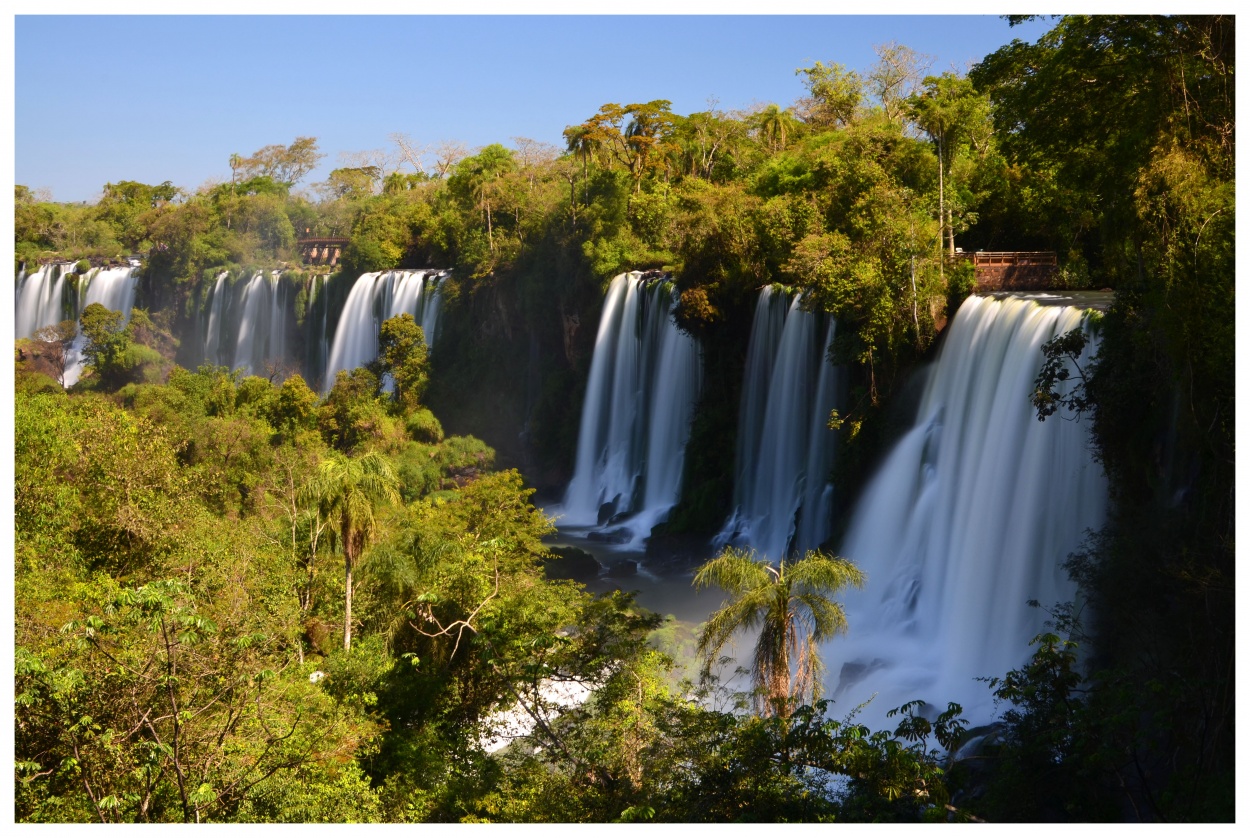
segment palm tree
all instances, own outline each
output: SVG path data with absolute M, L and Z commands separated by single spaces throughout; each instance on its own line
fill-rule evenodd
M 782 109 L 775 103 L 769 105 L 756 114 L 756 124 L 762 137 L 767 139 L 770 151 L 774 153 L 785 148 L 788 141 L 799 128 L 799 122 L 788 109 Z
M 821 669 L 817 645 L 848 628 L 843 607 L 829 597 L 849 585 L 862 587 L 866 577 L 851 561 L 811 550 L 795 562 L 781 561 L 776 568 L 750 551 L 731 548 L 700 567 L 693 578 L 696 590 L 714 585 L 725 590 L 731 599 L 707 619 L 699 638 L 698 653 L 703 656 L 705 674 L 728 641 L 739 629 L 759 629 L 751 666 L 757 712 L 786 717 L 798 700 L 818 698 Z
M 586 195 L 589 160 L 601 150 L 602 142 L 591 127 L 585 123 L 580 125 L 567 127 L 563 133 L 566 140 L 566 148 L 581 159 L 583 171 L 583 204 L 588 202 Z
M 305 499 L 316 504 L 321 514 L 331 520 L 337 516 L 339 524 L 338 538 L 345 558 L 345 596 L 344 651 L 350 651 L 352 618 L 353 566 L 376 531 L 375 509 L 384 501 L 399 503 L 398 480 L 387 457 L 375 451 L 354 459 L 334 451 L 320 463 L 316 474 L 305 489 Z

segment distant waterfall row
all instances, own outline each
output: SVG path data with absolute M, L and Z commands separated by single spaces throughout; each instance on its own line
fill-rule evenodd
M 329 390 L 337 373 L 371 362 L 378 353 L 377 339 L 382 321 L 402 313 L 412 314 L 425 333 L 428 346 L 434 344 L 440 307 L 439 288 L 447 273 L 435 271 L 396 271 L 365 273 L 355 280 L 337 317 L 332 315 L 327 277 L 319 276 L 293 283 L 279 272 L 257 272 L 242 276 L 220 273 L 201 304 L 199 319 L 200 362 L 231 368 L 249 375 L 287 374 L 299 370 L 310 383 L 319 383 L 323 393 Z
M 774 560 L 817 547 L 828 538 L 833 488 L 829 478 L 835 449 L 835 433 L 827 428 L 830 412 L 841 402 L 842 370 L 829 363 L 828 355 L 836 327 L 830 318 L 801 310 L 801 295 L 790 296 L 780 287 L 769 286 L 760 291 L 750 338 L 739 413 L 733 513 L 715 542 L 720 546 L 728 543 L 750 547 Z
M 610 525 L 610 540 L 633 544 L 650 534 L 651 527 L 664 520 L 679 498 L 685 449 L 694 406 L 701 384 L 701 359 L 696 341 L 678 330 L 671 314 L 678 297 L 670 281 L 660 279 L 645 280 L 640 272 L 618 275 L 611 283 L 603 306 L 582 413 L 575 471 L 560 511 L 562 525 L 580 526 Z
M 122 312 L 124 322 L 128 322 L 134 302 L 138 271 L 136 267 L 114 268 L 91 268 L 83 274 L 76 274 L 71 263 L 56 263 L 41 266 L 32 274 L 20 273 L 16 285 L 15 336 L 19 338 L 32 337 L 38 329 L 68 320 L 76 321 L 88 305 L 99 303 L 110 309 Z M 67 352 L 64 378 L 66 387 L 76 383 L 81 375 L 84 364 L 81 353 L 86 339 L 80 335 L 74 339 Z
M 220 272 L 192 302 L 195 335 L 184 340 L 179 362 L 193 368 L 203 364 L 226 367 L 246 375 L 276 376 L 280 379 L 298 371 L 313 385 L 319 382 L 323 393 L 329 390 L 337 372 L 362 365 L 376 358 L 378 333 L 384 319 L 409 312 L 424 330 L 427 345 L 433 346 L 437 336 L 444 271 L 404 270 L 363 274 L 355 280 L 336 314 L 327 276 L 304 277 L 276 271 Z M 31 337 L 39 328 L 78 318 L 85 307 L 95 301 L 122 313 L 128 321 L 135 298 L 138 268 L 92 269 L 81 276 L 73 272 L 73 264 L 50 264 L 30 274 L 20 273 L 16 285 L 16 337 Z M 71 347 L 66 385 L 76 382 L 81 372 L 80 341 Z M 333 298 L 343 300 L 342 289 Z
M 847 709 L 880 692 L 873 706 L 882 711 L 914 698 L 962 702 L 967 719 L 987 720 L 991 711 L 989 690 L 975 678 L 1002 674 L 1025 661 L 1028 641 L 1041 629 L 1044 615 L 1025 604 L 1033 599 L 1045 606 L 1074 599 L 1077 592 L 1061 566 L 1066 556 L 1080 548 L 1087 531 L 1102 526 L 1107 496 L 1106 477 L 1091 456 L 1087 424 L 1057 415 L 1042 423 L 1035 418 L 1029 396 L 1042 360 L 1042 343 L 1083 324 L 1087 313 L 1074 307 L 1044 307 L 1027 300 L 970 297 L 957 313 L 926 386 L 913 428 L 899 440 L 859 499 L 840 552 L 866 571 L 868 588 L 845 596 L 852 633 L 830 644 L 825 656 L 840 705 Z

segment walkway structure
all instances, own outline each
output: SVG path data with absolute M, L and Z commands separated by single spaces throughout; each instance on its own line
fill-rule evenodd
M 965 256 L 970 257 L 974 265 L 976 289 L 979 293 L 998 291 L 1029 291 L 1050 290 L 1058 267 L 1056 253 L 1052 251 L 999 252 L 979 251 Z
M 335 266 L 341 255 L 342 248 L 349 242 L 349 238 L 329 237 L 308 237 L 297 240 L 303 264 L 322 264 Z

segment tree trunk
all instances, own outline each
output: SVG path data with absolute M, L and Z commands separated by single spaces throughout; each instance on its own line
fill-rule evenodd
M 349 653 L 351 642 L 352 606 L 353 582 L 352 573 L 355 554 L 350 520 L 344 515 L 342 536 L 345 564 L 345 608 L 344 631 L 344 651 Z

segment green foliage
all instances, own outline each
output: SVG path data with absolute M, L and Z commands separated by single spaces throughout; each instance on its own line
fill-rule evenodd
M 384 321 L 380 327 L 378 364 L 382 374 L 390 376 L 394 384 L 395 399 L 400 410 L 406 414 L 415 412 L 419 407 L 420 400 L 428 382 L 428 352 L 422 328 L 417 324 L 411 314 L 404 313 Z
M 123 313 L 109 310 L 99 303 L 93 303 L 84 309 L 79 319 L 81 332 L 87 338 L 82 353 L 84 360 L 104 383 L 117 383 L 126 373 L 125 357 L 130 344 L 123 322 Z
M 753 554 L 730 547 L 696 571 L 693 584 L 697 590 L 714 585 L 726 591 L 730 599 L 708 619 L 701 632 L 698 651 L 704 660 L 704 674 L 709 673 L 726 643 L 737 631 L 759 629 L 750 667 L 757 709 L 761 712 L 786 718 L 805 697 L 817 698 L 823 675 L 817 645 L 848 629 L 844 611 L 830 596 L 849 585 L 862 587 L 865 580 L 862 572 L 847 560 L 811 551 L 795 561 L 782 560 L 776 568 Z
M 1093 406 L 1085 392 L 1085 375 L 1080 362 L 1088 342 L 1088 337 L 1082 327 L 1050 339 L 1041 347 L 1045 360 L 1035 382 L 1032 400 L 1039 422 L 1061 410 L 1073 413 L 1078 417 Z M 1075 368 L 1076 378 L 1072 387 L 1065 387 L 1061 384 L 1072 379 L 1073 370 L 1069 369 L 1069 365 Z M 1096 364 L 1096 358 L 1090 361 Z
M 405 424 L 406 429 L 410 438 L 421 443 L 434 444 L 442 441 L 444 436 L 442 425 L 432 412 L 425 408 L 418 408 L 407 417 Z
M 859 113 L 865 93 L 864 82 L 858 73 L 836 63 L 827 65 L 817 60 L 812 67 L 797 69 L 796 75 L 804 76 L 803 83 L 809 93 L 810 98 L 804 102 L 805 118 L 809 123 L 823 127 L 846 126 L 855 121 Z
M 315 504 L 321 516 L 328 521 L 337 521 L 338 544 L 344 556 L 345 576 L 344 652 L 350 651 L 352 630 L 353 566 L 377 531 L 377 508 L 386 503 L 399 504 L 398 482 L 390 462 L 380 453 L 373 451 L 356 458 L 351 458 L 333 451 L 321 462 L 316 475 L 304 488 L 304 500 Z
M 290 146 L 270 145 L 261 148 L 250 157 L 238 160 L 236 168 L 240 171 L 245 179 L 264 177 L 289 186 L 293 185 L 315 168 L 324 155 L 319 152 L 317 139 L 312 137 L 297 137 Z

